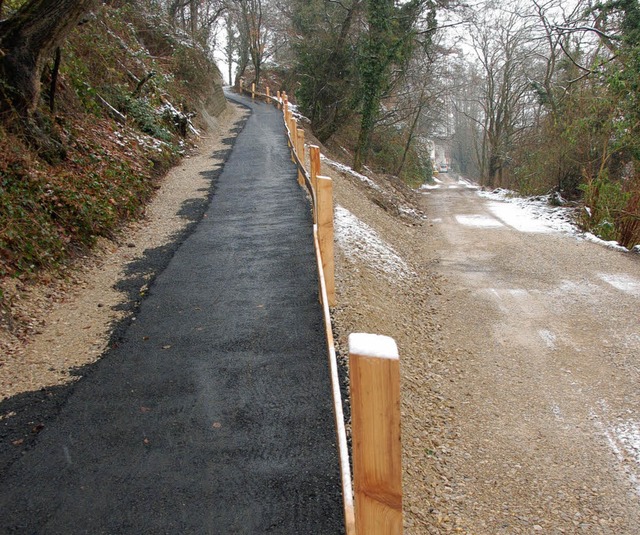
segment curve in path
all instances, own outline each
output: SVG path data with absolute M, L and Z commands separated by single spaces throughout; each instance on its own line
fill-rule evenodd
M 110 351 L 76 387 L 57 418 L 41 432 L 35 447 L 0 476 L 0 531 L 27 533 L 232 533 L 333 534 L 342 532 L 339 466 L 336 452 L 321 310 L 318 301 L 310 211 L 286 146 L 281 114 L 270 106 L 234 96 L 253 111 L 218 180 L 207 214 L 177 251 L 165 271 L 156 278 L 120 346 Z

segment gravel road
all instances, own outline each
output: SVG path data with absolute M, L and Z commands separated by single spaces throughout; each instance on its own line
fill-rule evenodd
M 424 191 L 417 199 L 405 192 L 404 199 L 383 179 L 371 185 L 361 178 L 326 164 L 322 171 L 333 175 L 341 220 L 367 226 L 357 236 L 371 241 L 366 254 L 357 254 L 349 243 L 353 230 L 338 227 L 338 306 L 334 313 L 340 348 L 344 350 L 345 336 L 354 330 L 392 335 L 398 343 L 402 365 L 405 526 L 407 533 L 466 533 L 470 534 L 565 533 L 640 534 L 640 393 L 637 388 L 640 369 L 640 258 L 534 224 L 530 229 L 508 204 L 480 197 L 475 190 L 445 175 L 439 188 Z M 425 216 L 408 217 L 411 205 L 419 207 Z M 393 204 L 380 197 L 396 197 Z M 384 255 L 373 252 L 385 246 Z
M 505 204 L 480 198 L 473 189 L 449 187 L 431 191 L 424 201 L 424 209 L 435 223 L 431 240 L 438 257 L 437 272 L 446 278 L 446 301 L 439 312 L 447 342 L 445 351 L 454 356 L 459 371 L 445 389 L 457 409 L 456 424 L 459 436 L 451 455 L 452 472 L 456 473 L 450 494 L 458 499 L 457 512 L 470 533 L 640 533 L 640 393 L 637 388 L 640 370 L 640 257 L 542 228 L 520 230 L 522 221 L 505 217 Z

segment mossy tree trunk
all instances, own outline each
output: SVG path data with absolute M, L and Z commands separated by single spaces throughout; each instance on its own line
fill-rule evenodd
M 20 118 L 29 120 L 38 105 L 41 87 L 40 81 L 42 72 L 46 62 L 52 55 L 55 50 L 79 22 L 83 16 L 98 4 L 97 0 L 59 0 L 55 2 L 48 0 L 32 0 L 24 4 L 10 19 L 0 22 L 0 49 L 4 52 L 0 57 L 0 107 L 3 122 L 15 117 L 14 112 Z

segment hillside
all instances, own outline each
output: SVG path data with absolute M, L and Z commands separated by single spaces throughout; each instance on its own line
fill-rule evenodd
M 204 132 L 216 128 L 216 118 L 226 107 L 219 70 L 209 57 L 208 52 L 171 24 L 149 2 L 143 11 L 135 4 L 115 2 L 103 5 L 80 23 L 45 67 L 42 80 L 42 92 L 35 118 L 55 149 L 45 150 L 17 128 L 0 127 L 0 339 L 19 338 L 32 328 L 29 318 L 20 312 L 21 296 L 35 283 L 46 283 L 67 275 L 69 267 L 82 258 L 102 239 L 115 239 L 123 225 L 144 216 L 147 203 L 153 198 L 159 186 L 158 180 L 197 145 Z

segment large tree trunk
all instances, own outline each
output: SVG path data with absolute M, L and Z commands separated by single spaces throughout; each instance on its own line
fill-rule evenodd
M 40 93 L 40 78 L 45 64 L 55 50 L 79 22 L 83 16 L 97 4 L 97 0 L 59 0 L 55 2 L 48 0 L 30 0 L 16 14 L 9 19 L 0 23 L 0 49 L 4 52 L 0 57 L 0 110 L 6 118 L 6 112 L 13 111 L 23 118 L 29 118 L 37 107 Z

